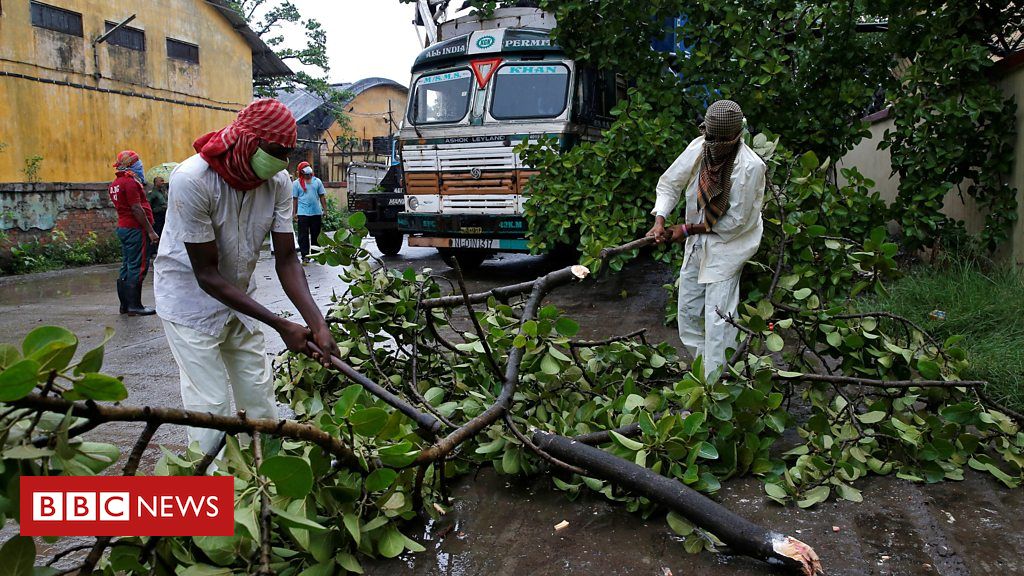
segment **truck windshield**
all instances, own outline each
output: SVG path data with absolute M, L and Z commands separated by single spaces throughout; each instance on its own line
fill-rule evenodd
M 514 119 L 553 118 L 562 114 L 566 109 L 569 84 L 569 71 L 566 66 L 558 64 L 515 64 L 504 66 L 498 70 L 494 88 L 494 95 L 490 114 L 497 119 Z
M 469 105 L 469 95 L 473 75 L 467 69 L 442 73 L 424 75 L 416 82 L 412 104 L 410 108 L 409 119 L 413 124 L 447 123 L 459 122 L 466 115 Z

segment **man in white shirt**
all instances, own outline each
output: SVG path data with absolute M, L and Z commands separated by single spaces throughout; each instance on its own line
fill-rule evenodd
M 726 363 L 726 350 L 736 345 L 737 330 L 716 313 L 716 308 L 726 315 L 735 315 L 739 304 L 739 283 L 743 264 L 757 252 L 763 233 L 761 213 L 765 187 L 766 165 L 742 139 L 743 119 L 742 109 L 734 102 L 720 99 L 709 107 L 701 128 L 702 136 L 694 139 L 662 176 L 657 186 L 657 197 L 654 209 L 655 223 L 647 235 L 655 238 L 655 242 L 685 241 L 685 255 L 679 278 L 678 321 L 679 337 L 692 358 L 702 357 L 706 376 Z M 665 229 L 666 218 L 675 208 L 684 189 L 685 193 L 685 223 Z
M 155 265 L 155 297 L 170 347 L 180 369 L 182 399 L 185 409 L 224 415 L 231 414 L 230 394 L 237 408 L 253 418 L 276 418 L 277 412 L 271 367 L 259 321 L 278 331 L 289 350 L 308 354 L 327 364 L 330 359 L 311 352 L 311 343 L 324 353 L 338 355 L 338 349 L 321 312 L 313 300 L 296 254 L 292 225 L 291 181 L 286 171 L 288 157 L 296 141 L 296 122 L 283 103 L 264 98 L 248 105 L 228 128 L 202 136 L 193 144 L 198 153 L 181 163 L 170 176 L 166 222 Z M 281 318 L 251 298 L 256 286 L 253 275 L 265 237 L 270 233 L 275 251 L 275 268 L 283 289 L 299 311 L 309 328 Z M 189 442 L 198 441 L 201 449 L 207 453 L 219 443 L 220 432 L 188 428 Z

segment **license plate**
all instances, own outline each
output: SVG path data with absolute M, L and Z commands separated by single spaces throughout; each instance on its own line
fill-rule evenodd
M 473 238 L 452 238 L 450 246 L 454 248 L 487 249 L 496 249 L 500 247 L 500 241 L 495 239 Z

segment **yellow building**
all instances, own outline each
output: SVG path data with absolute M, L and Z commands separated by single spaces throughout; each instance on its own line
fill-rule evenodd
M 96 0 L 0 0 L 0 182 L 103 182 L 112 178 L 111 164 L 118 150 L 137 150 L 147 167 L 170 161 L 180 161 L 194 153 L 190 143 L 199 135 L 225 126 L 252 98 L 254 80 L 292 74 L 288 68 L 223 0 L 145 0 L 121 3 Z M 132 21 L 98 42 L 113 26 L 134 15 Z
M 379 144 L 396 131 L 405 113 L 409 90 L 400 83 L 384 78 L 366 78 L 356 82 L 332 85 L 334 89 L 348 95 L 341 107 L 348 121 L 344 124 L 338 123 L 331 109 L 317 96 L 301 90 L 279 93 L 277 98 L 288 106 L 298 120 L 301 152 L 302 159 L 312 163 L 319 178 L 329 182 L 345 181 L 348 164 L 354 161 L 384 161 L 387 155 L 379 147 L 376 154 L 373 145 L 375 137 Z

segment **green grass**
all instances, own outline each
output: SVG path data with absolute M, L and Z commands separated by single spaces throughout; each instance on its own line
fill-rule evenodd
M 888 295 L 864 304 L 865 308 L 883 309 L 913 320 L 937 337 L 943 339 L 960 333 L 965 336 L 961 344 L 968 352 L 971 365 L 962 378 L 987 380 L 990 384 L 986 391 L 990 397 L 1018 411 L 1024 411 L 1024 270 L 1006 267 L 992 270 L 985 269 L 972 259 L 965 258 L 938 266 L 920 266 L 912 269 L 902 278 L 890 285 Z M 928 315 L 934 310 L 946 311 L 946 320 L 931 320 Z

